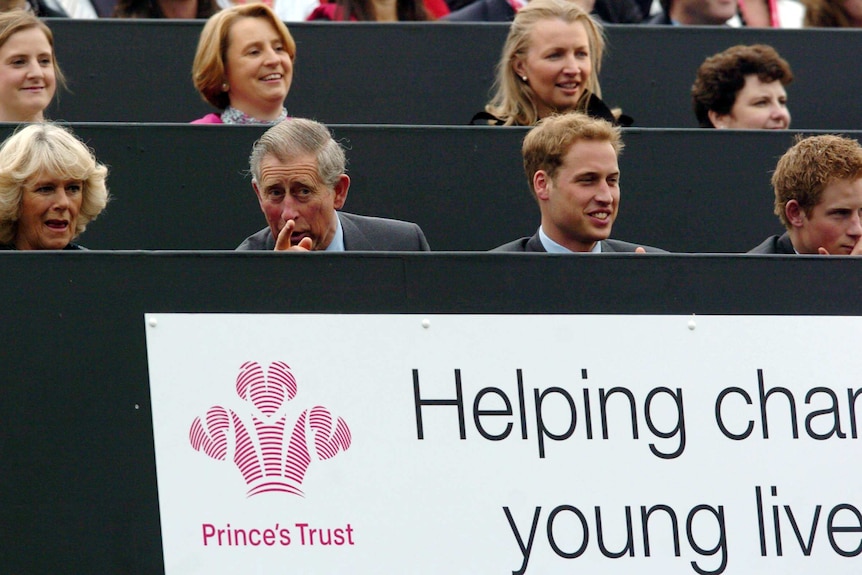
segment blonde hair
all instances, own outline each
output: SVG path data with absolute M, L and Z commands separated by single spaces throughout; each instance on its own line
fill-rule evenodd
M 541 120 L 525 137 L 522 146 L 522 151 L 524 167 L 531 191 L 535 195 L 533 180 L 534 174 L 542 169 L 550 179 L 554 179 L 570 148 L 579 140 L 584 140 L 610 143 L 618 157 L 624 147 L 621 137 L 621 129 L 605 120 L 592 117 L 580 112 L 570 112 L 565 114 L 549 116 Z
M 267 5 L 259 3 L 238 5 L 219 11 L 208 19 L 201 33 L 194 60 L 192 73 L 194 85 L 205 101 L 220 110 L 226 109 L 230 104 L 229 94 L 222 89 L 226 74 L 226 56 L 229 44 L 229 36 L 232 25 L 243 18 L 261 18 L 270 23 L 278 34 L 291 60 L 294 61 L 296 56 L 296 43 L 285 25 Z
M 92 151 L 67 129 L 49 122 L 27 125 L 6 139 L 0 147 L 0 244 L 11 244 L 16 236 L 23 193 L 27 184 L 44 173 L 49 173 L 63 179 L 78 180 L 82 182 L 82 203 L 75 229 L 75 237 L 81 234 L 89 223 L 97 217 L 105 207 L 109 199 L 106 184 L 107 168 L 96 161 Z
M 493 97 L 486 107 L 486 111 L 492 115 L 503 120 L 505 125 L 534 125 L 537 121 L 539 116 L 533 89 L 526 83 L 521 81 L 512 67 L 516 60 L 525 57 L 530 45 L 530 38 L 534 28 L 538 22 L 557 19 L 567 23 L 582 22 L 588 38 L 592 72 L 587 81 L 586 89 L 582 94 L 575 108 L 580 111 L 585 110 L 590 92 L 601 98 L 601 91 L 598 79 L 605 43 L 603 29 L 592 17 L 579 6 L 570 0 L 532 0 L 518 12 L 512 23 L 497 66 Z

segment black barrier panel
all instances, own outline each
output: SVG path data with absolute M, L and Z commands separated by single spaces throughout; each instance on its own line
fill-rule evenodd
M 858 296 L 862 286 L 858 259 L 809 256 L 676 256 L 627 254 L 566 256 L 517 254 L 370 254 L 107 253 L 0 252 L 4 282 L 0 282 L 0 332 L 2 336 L 0 406 L 0 573 L 26 575 L 47 573 L 153 575 L 163 572 L 144 320 L 144 313 L 423 313 L 646 314 L 735 314 L 862 315 Z M 779 334 L 764 346 L 782 345 Z
M 532 235 L 539 225 L 539 214 L 523 172 L 520 148 L 526 129 L 507 129 L 458 127 L 332 126 L 335 137 L 347 147 L 348 169 L 352 181 L 345 210 L 358 213 L 419 222 L 434 251 L 485 251 L 522 236 Z M 108 182 L 113 198 L 105 213 L 81 236 L 81 244 L 93 249 L 232 249 L 266 224 L 247 176 L 249 150 L 263 128 L 172 125 L 81 125 L 73 127 L 110 168 Z M 681 252 L 745 252 L 782 228 L 772 212 L 773 197 L 769 180 L 778 158 L 793 143 L 794 132 L 743 132 L 708 130 L 631 130 L 624 132 L 626 148 L 621 158 L 621 208 L 612 237 Z
M 530 196 L 521 163 L 520 146 L 525 129 L 334 126 L 335 137 L 346 146 L 352 183 L 346 211 L 415 221 L 423 227 L 434 250 L 486 250 L 535 231 L 539 220 L 538 209 Z M 106 213 L 81 238 L 86 246 L 101 249 L 233 249 L 248 235 L 265 225 L 247 175 L 247 153 L 263 129 L 178 126 L 80 125 L 75 129 L 111 168 L 109 182 L 114 198 Z M 760 132 L 628 130 L 625 135 L 627 147 L 621 159 L 622 181 L 621 211 L 613 237 L 684 252 L 743 252 L 758 244 L 767 235 L 782 231 L 773 213 L 769 176 L 777 160 L 794 139 L 791 132 Z
M 497 60 L 509 26 L 504 23 L 437 23 L 399 24 L 354 23 L 349 26 L 336 23 L 289 23 L 298 45 L 294 82 L 286 105 L 293 116 L 314 118 L 327 123 L 464 125 L 487 102 Z M 704 58 L 735 44 L 771 43 L 791 63 L 797 79 L 789 88 L 789 100 L 795 129 L 858 129 L 862 124 L 862 111 L 852 104 L 862 89 L 862 80 L 846 56 L 862 52 L 862 34 L 852 30 L 781 30 L 686 27 L 608 26 L 608 49 L 600 79 L 606 101 L 636 118 L 637 127 L 697 127 L 691 108 L 690 93 L 696 70 Z M 191 80 L 191 66 L 202 22 L 180 21 L 100 20 L 49 20 L 55 34 L 58 59 L 68 77 L 72 93 L 64 93 L 49 116 L 74 122 L 187 122 L 212 111 L 194 90 Z

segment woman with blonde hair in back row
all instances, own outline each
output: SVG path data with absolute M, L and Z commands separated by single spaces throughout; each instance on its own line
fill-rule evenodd
M 621 125 L 631 125 L 632 119 L 609 108 L 601 99 L 601 90 L 598 79 L 605 43 L 602 26 L 577 4 L 570 0 L 533 0 L 518 11 L 510 28 L 498 65 L 493 97 L 483 112 L 476 114 L 470 123 L 487 123 L 492 125 L 529 126 L 550 115 L 572 111 L 577 111 Z

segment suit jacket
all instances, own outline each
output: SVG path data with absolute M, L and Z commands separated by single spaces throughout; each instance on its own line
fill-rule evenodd
M 788 254 L 792 255 L 796 253 L 791 241 L 787 232 L 780 236 L 775 235 L 768 238 L 759 245 L 748 252 L 750 254 Z
M 662 9 L 660 12 L 650 17 L 643 21 L 644 24 L 653 25 L 672 25 L 672 22 L 668 14 Z
M 491 250 L 495 252 L 516 252 L 539 253 L 547 253 L 541 242 L 538 231 L 531 237 L 525 237 L 503 245 Z M 666 251 L 658 248 L 616 240 L 610 239 L 600 241 L 602 253 L 633 253 L 637 247 L 643 247 L 647 252 L 658 253 L 667 253 Z
M 429 246 L 423 232 L 417 224 L 396 220 L 356 215 L 338 211 L 344 235 L 345 251 L 430 251 Z M 244 240 L 236 249 L 240 251 L 272 251 L 275 246 L 275 240 L 268 226 Z

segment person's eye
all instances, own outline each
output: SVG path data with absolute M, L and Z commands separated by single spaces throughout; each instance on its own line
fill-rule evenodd
M 285 51 L 284 47 L 280 44 L 277 44 L 273 46 L 273 49 L 277 52 L 281 52 Z
M 66 187 L 66 189 L 67 193 L 76 194 L 81 192 L 82 190 L 82 185 L 80 184 L 71 184 Z
M 579 58 L 589 58 L 589 54 L 588 52 L 584 50 L 581 50 L 576 52 L 576 56 Z
M 52 59 L 49 57 L 42 57 L 44 58 L 40 58 L 39 62 L 40 64 L 41 65 L 46 67 L 52 65 Z
M 22 58 L 16 58 L 11 61 L 12 66 L 21 66 L 26 64 L 26 59 Z

